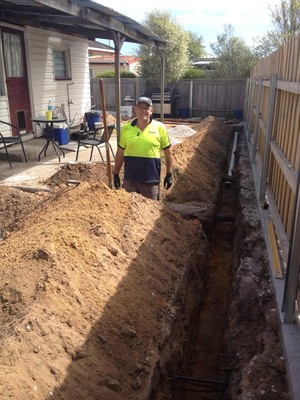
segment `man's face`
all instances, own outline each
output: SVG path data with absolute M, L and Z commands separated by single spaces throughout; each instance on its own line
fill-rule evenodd
M 152 113 L 153 109 L 149 104 L 145 103 L 139 103 L 139 104 L 135 106 L 135 113 L 137 117 L 137 118 L 144 119 L 149 119 Z

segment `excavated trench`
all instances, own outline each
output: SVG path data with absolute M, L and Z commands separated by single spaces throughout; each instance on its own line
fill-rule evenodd
M 178 291 L 177 305 L 179 312 L 168 341 L 162 348 L 161 356 L 154 375 L 148 398 L 152 400 L 200 400 L 267 399 L 290 399 L 284 358 L 280 338 L 279 318 L 276 310 L 274 293 L 271 284 L 270 273 L 251 173 L 245 136 L 241 133 L 233 136 L 223 177 L 220 183 L 219 197 L 212 221 L 202 220 L 203 229 L 199 238 L 199 244 L 202 248 L 201 258 L 197 257 L 197 248 Z M 203 260 L 203 246 L 206 246 L 207 259 Z M 230 168 L 233 158 L 235 163 L 234 169 Z M 238 138 L 235 149 L 234 142 Z
M 169 376 L 169 383 L 173 399 L 180 400 L 186 399 L 191 400 L 201 399 L 220 400 L 227 387 L 227 381 L 223 373 L 225 367 L 222 364 L 222 353 L 224 333 L 227 325 L 227 314 L 230 297 L 233 267 L 234 219 L 236 196 L 234 180 L 230 189 L 226 188 L 226 182 L 222 181 L 216 219 L 212 231 L 207 233 L 208 237 L 208 247 L 209 253 L 207 263 L 205 282 L 202 294 L 202 301 L 192 323 L 191 336 L 186 346 L 184 363 Z
M 157 368 L 150 396 L 151 400 L 165 399 L 180 400 L 221 400 L 228 385 L 223 373 L 226 368 L 222 366 L 222 357 L 223 341 L 227 323 L 227 315 L 230 296 L 233 270 L 234 234 L 237 189 L 236 184 L 236 177 L 229 173 L 230 166 L 235 158 L 236 152 L 234 141 L 232 141 L 228 154 L 228 158 L 220 184 L 218 200 L 213 212 L 214 218 L 210 220 L 199 218 L 203 227 L 199 239 L 200 247 L 205 243 L 207 256 L 205 260 L 197 258 L 197 248 L 193 256 L 196 266 L 188 267 L 188 271 L 182 282 L 177 301 L 181 304 L 181 312 L 170 336 L 169 343 L 165 345 L 160 362 Z M 185 218 L 193 218 L 193 215 L 189 216 L 185 214 Z M 182 339 L 182 331 L 185 332 Z

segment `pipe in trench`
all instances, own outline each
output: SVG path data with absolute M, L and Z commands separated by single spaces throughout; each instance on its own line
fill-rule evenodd
M 233 170 L 235 162 L 235 155 L 237 147 L 237 140 L 239 132 L 235 132 L 234 134 L 234 138 L 233 145 L 232 149 L 230 162 L 227 175 L 230 176 L 232 176 L 233 172 Z
M 230 177 L 233 175 L 233 170 L 235 162 L 236 151 L 237 147 L 237 140 L 239 132 L 236 131 L 234 134 L 234 138 L 233 143 L 231 154 L 230 163 L 228 169 L 227 176 Z M 232 187 L 231 186 L 231 182 L 226 180 L 225 185 L 228 188 Z
M 168 379 L 178 383 L 181 383 L 187 385 L 202 387 L 202 390 L 196 392 L 212 393 L 221 392 L 225 392 L 226 389 L 228 385 L 228 383 L 219 381 L 202 379 L 198 379 L 191 377 L 182 376 L 176 375 L 172 375 L 174 376 L 169 376 Z M 181 387 L 179 386 L 175 389 L 180 389 L 186 391 L 196 391 L 191 389 L 187 387 Z

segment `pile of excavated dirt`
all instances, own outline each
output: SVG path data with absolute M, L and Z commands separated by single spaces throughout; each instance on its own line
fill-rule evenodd
M 68 164 L 46 182 L 51 190 L 43 193 L 27 193 L 0 185 L 0 225 L 4 232 L 4 239 L 0 244 L 0 302 L 1 341 L 0 354 L 0 399 L 31 400 L 57 399 L 71 400 L 171 399 L 170 390 L 163 384 L 163 392 L 156 393 L 155 386 L 161 375 L 168 367 L 168 360 L 181 354 L 183 346 L 188 340 L 193 308 L 205 284 L 209 246 L 201 221 L 214 218 L 222 172 L 227 163 L 227 155 L 231 140 L 231 129 L 221 121 L 210 117 L 192 127 L 197 132 L 174 147 L 174 184 L 169 192 L 162 189 L 161 201 L 154 201 L 120 190 L 113 190 L 109 187 L 106 167 L 102 164 Z M 229 329 L 235 340 L 226 337 L 226 364 L 231 372 L 226 379 L 238 382 L 238 390 L 232 389 L 231 399 L 288 399 L 284 361 L 281 357 L 278 323 L 275 317 L 262 318 L 270 313 L 270 302 L 259 301 L 261 319 L 254 321 L 255 313 L 251 313 L 251 323 L 261 341 L 255 358 L 252 349 L 253 336 L 241 335 L 240 343 L 238 338 L 239 330 L 250 326 L 241 323 L 242 317 L 247 321 L 250 310 L 238 308 L 238 298 L 231 307 L 237 318 L 231 315 Z M 277 374 L 263 375 L 264 385 L 256 397 L 246 397 L 249 388 L 260 384 L 252 378 L 258 376 L 266 366 Z M 239 272 L 235 293 L 240 288 L 251 288 L 242 281 L 243 272 L 248 265 L 245 261 Z M 247 282 L 267 274 L 265 270 L 256 274 L 246 274 Z M 239 382 L 237 372 L 251 366 L 251 373 L 242 375 L 244 380 Z M 70 179 L 82 181 L 79 185 L 65 183 Z M 246 294 L 256 299 L 262 298 L 259 293 L 250 293 Z M 258 284 L 252 284 L 253 291 L 262 290 Z M 277 397 L 270 397 L 268 393 L 275 389 Z M 207 345 L 207 355 L 215 351 Z M 176 342 L 171 342 L 175 331 Z M 213 319 L 219 316 L 213 310 Z M 215 306 L 206 304 L 209 310 Z M 253 236 L 254 244 L 259 239 Z M 271 288 L 267 296 L 272 297 Z

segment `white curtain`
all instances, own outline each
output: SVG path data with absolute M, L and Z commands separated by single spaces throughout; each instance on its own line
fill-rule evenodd
M 3 43 L 4 55 L 6 66 L 6 71 L 7 77 L 24 77 L 24 68 L 23 61 L 22 48 L 21 37 L 17 35 L 8 33 L 3 33 Z

